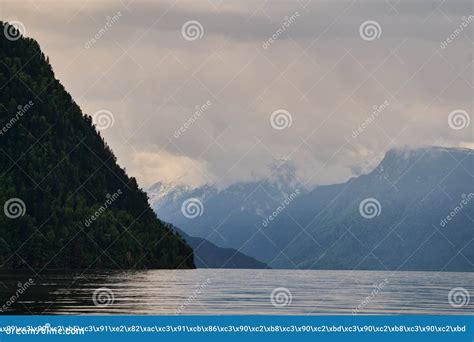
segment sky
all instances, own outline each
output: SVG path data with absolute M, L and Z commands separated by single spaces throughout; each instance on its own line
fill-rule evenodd
M 382 1 L 224 1 L 208 0 L 192 1 L 96 0 L 92 1 L 2 0 L 0 4 L 0 20 L 19 23 L 25 35 L 36 39 L 49 58 L 56 75 L 85 113 L 92 116 L 123 167 L 145 187 L 161 182 L 197 187 L 206 184 L 214 184 L 221 188 L 236 182 L 268 178 L 275 163 L 294 163 L 298 179 L 308 187 L 344 181 L 373 169 L 389 149 L 432 145 L 474 148 L 473 67 L 474 13 L 472 0 L 431 1 Z

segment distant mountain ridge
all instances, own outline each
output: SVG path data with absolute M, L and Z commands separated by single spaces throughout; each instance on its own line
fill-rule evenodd
M 169 227 L 179 233 L 188 244 L 193 248 L 195 264 L 197 268 L 209 268 L 254 269 L 268 269 L 269 266 L 232 248 L 221 248 L 203 238 L 195 237 L 190 236 L 178 228 L 170 224 L 165 224 Z
M 295 167 L 291 162 L 285 161 L 281 161 L 270 166 L 271 177 L 265 180 L 256 182 L 247 182 L 237 183 L 230 186 L 223 190 L 211 185 L 205 185 L 194 189 L 190 187 L 177 184 L 158 182 L 147 189 L 150 203 L 154 209 L 164 214 L 163 218 L 166 222 L 174 215 L 181 215 L 181 206 L 183 199 L 190 198 L 198 198 L 203 202 L 221 195 L 225 195 L 229 198 L 246 199 L 246 201 L 241 201 L 238 210 L 247 210 L 244 208 L 253 208 L 258 215 L 263 215 L 263 210 L 272 208 L 274 204 L 280 203 L 288 194 L 294 192 L 296 188 L 303 192 L 304 186 L 300 186 L 295 175 Z M 272 205 L 270 207 L 267 198 L 271 198 Z M 253 196 L 249 197 L 250 192 Z
M 294 181 L 291 186 L 276 185 L 269 181 L 238 183 L 220 191 L 209 186 L 187 191 L 170 192 L 170 196 L 163 196 L 153 207 L 161 217 L 181 227 L 186 233 L 207 238 L 217 245 L 240 249 L 244 253 L 266 263 L 273 268 L 416 270 L 435 271 L 474 271 L 474 201 L 469 200 L 445 228 L 440 225 L 441 220 L 474 192 L 474 150 L 462 148 L 427 147 L 415 149 L 396 149 L 388 151 L 378 166 L 368 174 L 352 178 L 344 183 L 317 187 L 309 192 L 302 191 L 286 205 L 282 205 L 288 195 L 299 186 Z M 183 201 L 191 197 L 201 198 L 204 208 L 203 215 L 194 219 L 188 219 L 182 215 L 180 208 Z M 361 215 L 360 206 L 366 200 L 369 210 L 372 198 L 380 213 L 369 219 Z M 276 211 L 277 215 L 265 226 L 264 219 Z

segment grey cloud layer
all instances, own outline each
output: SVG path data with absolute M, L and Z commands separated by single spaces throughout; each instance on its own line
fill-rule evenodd
M 456 132 L 448 127 L 447 116 L 454 109 L 463 109 L 472 114 L 472 59 L 473 24 L 444 49 L 439 46 L 462 22 L 462 17 L 474 14 L 471 1 L 451 1 L 440 4 L 436 1 L 402 1 L 393 8 L 383 1 L 332 2 L 310 1 L 306 7 L 292 1 L 263 2 L 239 1 L 219 3 L 177 2 L 134 1 L 127 10 L 117 1 L 77 2 L 57 5 L 54 1 L 36 3 L 37 7 L 8 0 L 0 5 L 2 19 L 18 18 L 26 25 L 28 35 L 37 39 L 50 57 L 57 75 L 89 115 L 104 107 L 114 113 L 115 125 L 103 133 L 123 164 L 144 186 L 160 180 L 182 182 L 193 186 L 209 182 L 225 183 L 268 176 L 268 166 L 277 158 L 288 158 L 296 164 L 298 177 L 309 185 L 340 181 L 374 166 L 389 147 L 423 145 L 474 146 L 472 126 Z M 181 27 L 187 20 L 198 20 L 204 28 L 203 39 L 188 42 L 181 35 Z M 359 25 L 366 20 L 377 20 L 382 30 L 380 38 L 369 42 L 359 38 Z M 269 116 L 277 109 L 287 109 L 292 115 L 292 126 L 280 131 L 272 129 Z M 119 11 L 123 14 L 88 50 L 84 46 L 104 25 L 107 16 L 112 16 Z M 355 139 L 351 134 L 372 115 L 373 107 L 388 101 L 389 105 Z M 286 17 L 296 13 L 300 14 L 266 50 L 262 46 L 282 25 Z M 207 102 L 213 103 L 177 138 L 173 134 L 193 117 L 197 107 Z M 56 6 L 62 11 L 50 10 Z

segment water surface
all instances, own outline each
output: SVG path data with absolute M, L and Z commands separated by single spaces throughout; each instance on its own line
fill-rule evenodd
M 65 273 L 51 272 L 39 275 L 20 273 L 0 273 L 0 305 L 9 302 L 4 308 L 9 314 L 143 314 L 164 315 L 183 314 L 236 315 L 250 314 L 291 315 L 379 314 L 474 314 L 474 292 L 474 273 L 396 272 L 364 271 L 251 270 L 222 270 L 199 269 L 195 270 L 162 270 L 86 273 Z M 459 288 L 453 306 L 448 297 L 452 288 Z M 34 285 L 26 286 L 28 278 L 34 279 Z M 15 297 L 15 293 L 23 287 L 23 293 Z

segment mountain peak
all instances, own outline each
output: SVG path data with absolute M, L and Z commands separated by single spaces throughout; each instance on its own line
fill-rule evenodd
M 285 160 L 281 159 L 276 161 L 269 166 L 270 175 L 267 179 L 268 182 L 274 184 L 280 189 L 285 189 L 289 187 L 294 187 L 296 180 L 296 168 L 292 160 Z
M 473 150 L 466 148 L 430 146 L 416 148 L 410 147 L 405 147 L 390 149 L 379 164 L 371 173 L 382 173 L 389 179 L 397 179 L 411 168 L 415 167 L 420 170 L 424 167 L 428 169 L 434 164 L 448 166 L 457 160 L 461 160 L 465 156 L 473 152 Z

